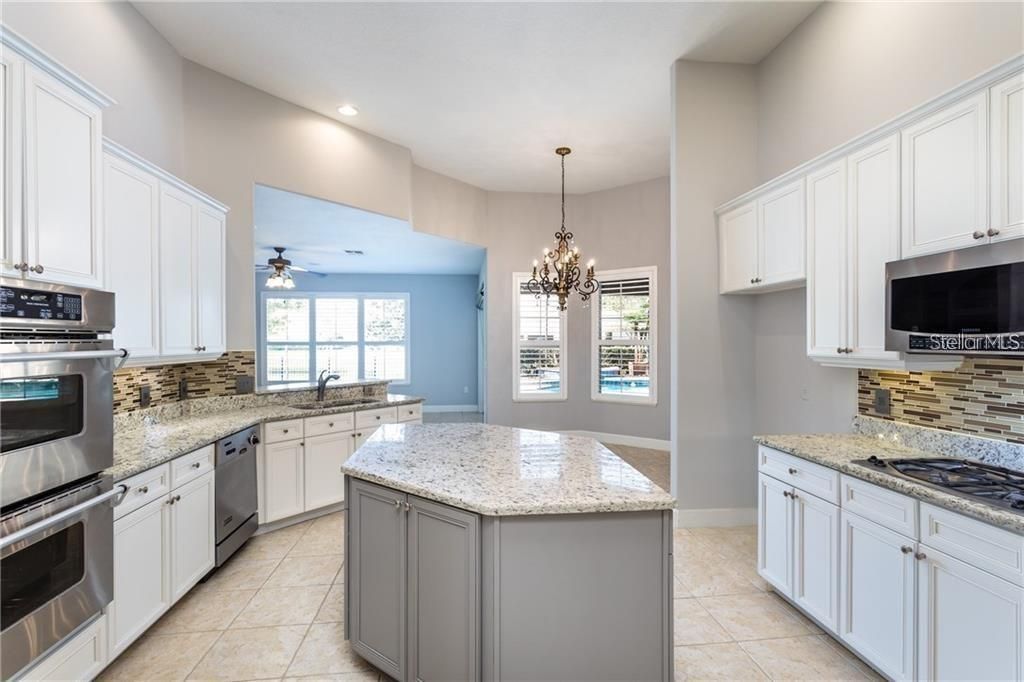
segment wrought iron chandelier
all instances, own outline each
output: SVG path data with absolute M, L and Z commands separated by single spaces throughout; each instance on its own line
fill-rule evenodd
M 594 260 L 588 261 L 585 279 L 581 279 L 580 256 L 579 247 L 575 246 L 573 233 L 566 230 L 565 223 L 565 156 L 572 152 L 569 147 L 559 147 L 555 151 L 561 158 L 561 214 L 562 218 L 560 230 L 555 233 L 556 245 L 555 250 L 545 248 L 543 252 L 543 264 L 534 259 L 531 279 L 527 283 L 528 290 L 537 296 L 543 295 L 548 296 L 557 295 L 559 302 L 559 310 L 566 311 L 568 298 L 574 290 L 580 295 L 580 300 L 585 304 L 591 296 L 599 291 L 600 283 L 594 278 Z

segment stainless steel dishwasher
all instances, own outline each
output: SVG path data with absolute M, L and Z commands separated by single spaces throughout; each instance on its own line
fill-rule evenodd
M 258 513 L 256 446 L 259 442 L 258 426 L 254 426 L 221 439 L 215 443 L 215 480 L 216 566 L 220 566 L 252 536 L 258 525 Z

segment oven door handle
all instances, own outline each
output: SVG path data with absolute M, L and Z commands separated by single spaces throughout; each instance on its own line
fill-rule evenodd
M 118 484 L 110 491 L 60 512 L 37 523 L 19 530 L 0 538 L 0 552 L 9 546 L 41 532 L 68 519 L 78 515 L 87 510 L 111 499 L 121 497 L 115 501 L 114 506 L 118 505 L 128 490 L 128 486 L 124 484 Z
M 130 352 L 124 348 L 109 350 L 52 352 L 34 353 L 0 354 L 0 363 L 17 362 L 52 361 L 121 358 L 115 369 L 120 369 L 126 361 Z

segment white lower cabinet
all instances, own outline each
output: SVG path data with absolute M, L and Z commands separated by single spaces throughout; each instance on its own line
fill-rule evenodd
M 259 485 L 263 488 L 260 502 L 261 524 L 296 515 L 305 511 L 304 494 L 304 463 L 303 442 L 297 440 L 261 445 L 260 450 Z
M 791 505 L 788 497 L 792 487 L 782 483 L 761 473 L 758 485 L 759 494 L 758 505 L 758 573 L 784 595 L 791 591 L 792 583 L 791 567 L 792 545 Z
M 340 470 L 341 465 L 346 461 L 353 451 L 353 438 L 350 432 L 309 437 L 305 440 L 304 451 L 304 507 L 309 510 L 344 501 L 344 476 Z
M 170 508 L 166 498 L 156 500 L 116 521 L 114 525 L 114 601 L 108 609 L 109 644 L 111 657 L 118 655 L 162 615 L 171 606 L 170 585 Z
M 170 527 L 171 547 L 171 594 L 174 602 L 183 596 L 215 565 L 215 496 L 214 473 L 210 472 L 172 491 Z

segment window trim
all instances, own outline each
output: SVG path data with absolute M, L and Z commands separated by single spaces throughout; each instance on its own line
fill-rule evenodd
M 564 401 L 568 400 L 567 349 L 567 318 L 566 311 L 560 311 L 559 339 L 556 343 L 548 341 L 520 344 L 520 307 L 519 292 L 521 284 L 529 280 L 531 275 L 526 272 L 512 272 L 512 340 L 513 402 L 541 402 Z M 547 394 L 539 393 L 520 393 L 520 351 L 522 347 L 547 347 L 559 349 L 561 379 L 559 392 Z
M 276 387 L 305 383 L 315 386 L 317 379 L 316 364 L 315 301 L 319 298 L 354 298 L 359 300 L 357 311 L 357 331 L 360 339 L 355 342 L 339 342 L 334 345 L 353 345 L 357 347 L 357 377 L 363 377 L 365 369 L 365 346 L 401 345 L 405 347 L 405 380 L 358 378 L 354 382 L 389 381 L 389 385 L 404 386 L 411 384 L 411 315 L 410 294 L 406 292 L 348 292 L 326 291 L 278 291 L 264 290 L 260 292 L 260 314 L 258 318 L 259 327 L 257 331 L 258 385 L 260 389 L 272 389 Z M 305 342 L 268 342 L 266 331 L 267 319 L 266 300 L 275 298 L 302 298 L 310 300 L 309 339 Z M 406 325 L 404 342 L 367 342 L 365 338 L 363 300 L 377 298 L 403 299 L 405 303 Z M 269 382 L 267 375 L 267 346 L 271 344 L 309 348 L 310 353 L 309 376 L 308 382 Z
M 602 291 L 597 293 L 591 307 L 591 364 L 590 371 L 591 397 L 592 401 L 649 406 L 657 406 L 657 375 L 658 371 L 657 338 L 658 331 L 657 310 L 657 266 L 642 266 L 601 271 L 596 273 L 596 278 L 600 283 L 607 279 L 630 277 L 638 278 L 645 277 L 649 278 L 650 298 L 650 315 L 649 338 L 647 344 L 615 342 L 602 344 L 599 332 Z M 650 345 L 649 374 L 650 396 L 635 396 L 600 393 L 600 345 Z

